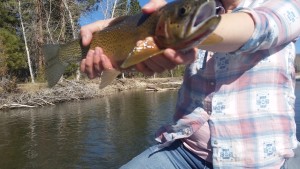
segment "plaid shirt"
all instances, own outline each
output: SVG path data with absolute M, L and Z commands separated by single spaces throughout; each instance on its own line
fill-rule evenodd
M 173 124 L 164 126 L 158 130 L 156 140 L 160 142 L 162 146 L 168 145 L 177 139 L 190 138 L 204 124 L 208 122 L 212 149 L 212 156 L 214 168 L 273 168 L 282 164 L 285 158 L 293 156 L 293 149 L 297 146 L 296 133 L 296 126 L 294 118 L 294 107 L 295 97 L 294 93 L 295 83 L 295 72 L 294 68 L 295 46 L 293 41 L 300 35 L 300 0 L 245 0 L 232 12 L 245 12 L 251 15 L 255 23 L 255 30 L 251 38 L 237 51 L 230 53 L 212 53 L 212 57 L 205 59 L 206 51 L 200 51 L 197 60 L 186 68 L 183 84 L 180 90 Z

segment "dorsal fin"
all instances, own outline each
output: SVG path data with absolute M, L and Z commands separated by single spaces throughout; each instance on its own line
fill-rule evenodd
M 108 27 L 110 27 L 118 24 L 122 22 L 131 16 L 124 15 L 126 16 L 121 16 L 114 19 L 109 23 Z

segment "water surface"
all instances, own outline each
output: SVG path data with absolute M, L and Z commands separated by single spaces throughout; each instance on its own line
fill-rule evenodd
M 34 109 L 12 110 L 5 112 L 0 112 L 0 169 L 32 169 L 36 168 L 43 169 L 56 169 L 93 168 L 102 169 L 117 168 L 148 147 L 154 144 L 153 136 L 155 131 L 162 125 L 171 121 L 175 106 L 177 95 L 177 91 L 170 91 L 157 93 L 153 92 L 135 91 L 137 92 L 122 93 L 104 98 L 78 102 L 60 104 L 56 106 L 50 106 Z M 296 124 L 300 127 L 300 114 L 296 113 Z M 297 113 L 300 111 L 300 99 L 297 99 L 296 108 Z M 300 98 L 300 82 L 296 90 L 297 97 Z M 298 129 L 296 137 L 300 138 L 300 132 Z
M 117 168 L 149 146 L 154 143 L 153 134 L 159 126 L 170 121 L 175 108 L 176 96 L 176 91 L 161 92 L 161 93 L 138 91 L 137 92 L 123 93 L 113 96 L 81 102 L 69 103 L 35 109 L 15 110 L 0 113 L 0 169 L 24 169 L 41 168 L 46 169 L 61 168 L 65 169 L 70 168 Z

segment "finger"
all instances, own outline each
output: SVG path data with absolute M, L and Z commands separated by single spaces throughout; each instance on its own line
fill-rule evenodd
M 175 50 L 171 49 L 167 49 L 164 51 L 164 55 L 174 63 L 177 64 L 188 64 L 193 62 L 196 58 L 197 49 L 193 49 L 183 52 L 176 52 Z
M 145 6 L 144 5 L 142 9 L 143 13 L 149 14 L 152 13 L 158 9 L 166 4 L 166 1 L 164 0 L 150 0 Z
M 146 76 L 150 76 L 154 74 L 154 72 L 150 69 L 142 62 L 142 63 L 137 64 L 136 66 L 136 70 L 146 75 Z
M 100 56 L 102 65 L 104 70 L 111 69 L 113 69 L 113 66 L 111 62 L 108 57 L 104 54 L 103 54 Z
M 93 58 L 93 65 L 95 73 L 96 74 L 97 74 L 101 73 L 102 69 L 100 65 L 101 65 L 101 60 L 100 56 L 101 58 L 102 49 L 100 47 L 96 47 L 95 50 Z
M 176 57 L 175 59 L 181 62 L 183 63 L 181 64 L 189 64 L 195 61 L 196 60 L 196 56 L 197 56 L 198 49 L 194 48 L 193 49 L 183 52 L 179 52 L 180 57 Z
M 151 58 L 147 60 L 143 63 L 153 72 L 162 73 L 165 69 L 165 68 L 161 66 L 155 62 L 154 62 L 152 58 Z
M 92 39 L 92 35 L 93 31 L 92 33 L 88 28 L 83 28 L 80 30 L 80 34 L 82 39 L 82 43 L 84 46 L 88 46 L 90 43 Z
M 114 19 L 112 18 L 110 19 L 97 21 L 93 23 L 86 25 L 82 27 L 81 26 L 80 33 L 80 34 L 82 38 L 82 44 L 85 46 L 89 45 L 92 39 L 92 34 L 95 32 L 99 31 L 108 26 L 111 21 Z
M 90 79 L 94 78 L 94 73 L 93 60 L 94 50 L 90 50 L 87 55 L 85 63 L 85 72 L 88 76 Z
M 152 58 L 151 58 L 153 62 L 154 62 L 161 67 L 163 67 L 165 69 L 169 70 L 175 68 L 177 64 L 174 63 L 174 62 L 162 55 L 158 55 L 160 56 L 156 56 Z

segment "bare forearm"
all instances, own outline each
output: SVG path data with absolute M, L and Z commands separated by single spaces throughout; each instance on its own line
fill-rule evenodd
M 219 43 L 210 45 L 205 44 L 201 44 L 200 47 L 202 49 L 211 51 L 216 52 L 230 52 L 234 51 L 238 49 L 249 40 L 249 39 L 253 33 L 254 29 L 254 23 L 250 15 L 246 13 L 241 12 L 239 13 L 230 13 L 221 15 L 222 18 L 221 21 L 216 29 L 213 33 L 218 35 L 222 37 L 223 41 Z

